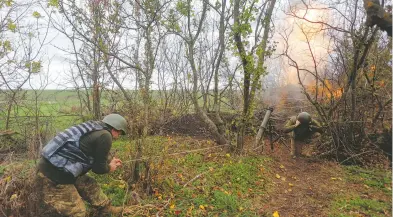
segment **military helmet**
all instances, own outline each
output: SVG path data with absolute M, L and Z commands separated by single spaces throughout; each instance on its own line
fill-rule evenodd
M 106 116 L 105 116 L 102 121 L 103 122 L 109 125 L 115 129 L 123 132 L 124 135 L 126 132 L 127 126 L 127 122 L 125 118 L 118 114 L 110 114 Z
M 297 119 L 301 124 L 309 124 L 311 121 L 311 115 L 309 113 L 305 112 L 302 112 L 298 114 Z

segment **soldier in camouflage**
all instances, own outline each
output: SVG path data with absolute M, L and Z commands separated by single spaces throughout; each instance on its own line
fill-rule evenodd
M 53 212 L 58 216 L 84 217 L 88 214 L 85 206 L 84 201 L 88 202 L 95 211 L 103 216 L 108 215 L 117 216 L 121 215 L 123 211 L 121 207 L 117 207 L 111 206 L 110 201 L 100 188 L 97 182 L 86 174 L 90 170 L 97 174 L 103 174 L 112 172 L 119 168 L 122 164 L 121 160 L 113 157 L 108 165 L 108 157 L 112 143 L 112 139 L 117 139 L 120 134 L 125 134 L 127 126 L 126 120 L 121 116 L 117 114 L 109 114 L 101 121 L 92 121 L 83 123 L 72 127 L 58 134 L 46 145 L 42 151 L 42 157 L 38 165 L 38 177 L 43 190 L 43 201 L 45 209 L 41 216 L 54 216 Z
M 322 133 L 322 129 L 320 124 L 314 119 L 312 119 L 310 114 L 306 112 L 302 112 L 297 115 L 298 116 L 293 116 L 289 119 L 284 127 L 284 132 L 287 133 L 291 133 L 291 156 L 294 158 L 302 154 L 302 147 L 311 137 L 314 133 Z

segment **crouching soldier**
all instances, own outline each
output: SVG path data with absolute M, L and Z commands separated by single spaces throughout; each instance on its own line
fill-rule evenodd
M 322 129 L 321 126 L 316 120 L 312 119 L 310 114 L 306 112 L 302 112 L 297 115 L 298 116 L 293 116 L 289 119 L 284 128 L 284 132 L 287 133 L 291 132 L 291 156 L 294 158 L 300 155 L 301 155 L 302 150 L 302 146 L 309 140 L 314 133 L 322 133 Z
M 127 125 L 126 120 L 121 116 L 117 114 L 111 114 L 104 117 L 103 121 L 89 121 L 69 128 L 58 134 L 43 148 L 40 161 L 38 165 L 38 178 L 42 185 L 43 202 L 47 210 L 43 211 L 42 216 L 63 216 L 82 217 L 87 216 L 87 211 L 83 200 L 87 201 L 98 214 L 103 215 L 112 215 L 117 216 L 122 214 L 122 208 L 111 206 L 110 201 L 93 178 L 85 174 L 90 170 L 97 174 L 105 174 L 114 171 L 123 164 L 120 159 L 113 158 L 108 165 L 108 157 L 112 143 L 112 139 L 117 139 L 120 134 L 125 134 Z M 47 212 L 56 212 L 56 215 L 50 214 Z

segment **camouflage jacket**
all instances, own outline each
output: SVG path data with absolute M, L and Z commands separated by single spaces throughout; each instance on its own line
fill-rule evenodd
M 322 133 L 322 128 L 319 122 L 312 118 L 310 124 L 300 124 L 299 126 L 295 127 L 296 121 L 296 116 L 292 116 L 287 122 L 285 126 L 284 127 L 284 132 L 286 133 L 293 132 L 293 137 L 294 135 L 295 139 L 301 140 L 309 138 L 312 134 L 318 132 L 318 133 Z

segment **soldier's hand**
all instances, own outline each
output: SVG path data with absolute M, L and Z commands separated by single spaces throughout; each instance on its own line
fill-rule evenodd
M 301 123 L 297 120 L 296 119 L 295 127 L 299 126 Z
M 122 166 L 122 161 L 119 159 L 115 157 L 111 160 L 111 161 L 109 165 L 110 169 L 110 172 L 112 172 L 116 170 L 117 168 Z

